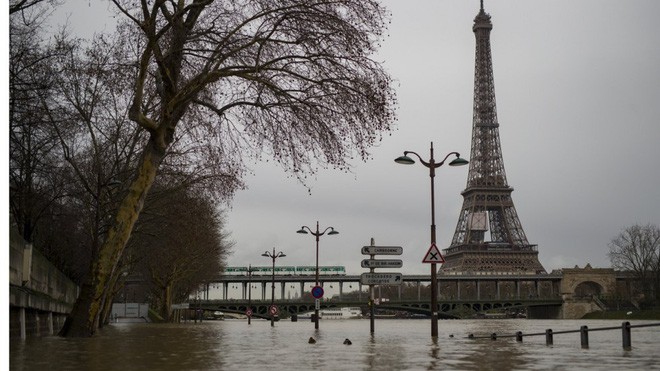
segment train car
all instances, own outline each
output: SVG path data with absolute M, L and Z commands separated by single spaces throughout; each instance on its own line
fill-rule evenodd
M 296 269 L 296 274 L 299 275 L 314 275 L 316 272 L 316 267 L 314 266 L 297 266 Z
M 278 275 L 294 275 L 296 271 L 296 267 L 294 266 L 283 266 L 277 267 L 276 265 L 275 270 L 275 274 Z
M 247 275 L 248 273 L 248 267 L 226 267 L 224 273 L 228 275 Z
M 341 266 L 321 266 L 323 267 L 319 267 L 319 274 L 328 275 L 345 275 L 345 267 Z

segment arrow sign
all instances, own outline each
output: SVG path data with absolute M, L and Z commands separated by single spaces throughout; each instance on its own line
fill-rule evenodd
M 363 273 L 360 277 L 361 284 L 366 285 L 398 285 L 402 283 L 402 273 Z
M 433 243 L 430 247 L 422 261 L 424 263 L 444 263 L 445 261 L 435 243 Z
M 363 246 L 360 252 L 364 255 L 401 255 L 403 252 L 403 248 L 399 246 Z
M 372 259 L 363 259 L 361 263 L 362 268 L 401 268 L 403 264 L 402 260 L 398 259 L 384 259 L 380 260 Z

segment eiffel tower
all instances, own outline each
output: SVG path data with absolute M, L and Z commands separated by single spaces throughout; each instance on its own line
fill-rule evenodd
M 519 220 L 511 195 L 513 188 L 508 185 L 502 157 L 499 135 L 499 124 L 497 118 L 490 44 L 491 18 L 484 10 L 482 0 L 480 11 L 474 20 L 473 29 L 476 39 L 473 122 L 470 163 L 466 188 L 462 193 L 464 200 L 453 239 L 449 248 L 444 249 L 445 261 L 439 271 L 442 274 L 500 273 L 528 274 L 546 273 L 539 261 L 537 246 L 529 243 Z

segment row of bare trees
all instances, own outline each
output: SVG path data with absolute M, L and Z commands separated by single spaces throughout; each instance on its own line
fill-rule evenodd
M 243 186 L 244 157 L 273 158 L 300 179 L 320 167 L 348 168 L 350 158 L 368 159 L 368 148 L 380 139 L 381 132 L 391 130 L 395 100 L 389 75 L 371 58 L 387 22 L 387 13 L 376 1 L 354 0 L 112 0 L 118 21 L 116 31 L 83 41 L 67 33 L 65 27 L 55 34 L 44 27 L 47 14 L 59 2 L 51 0 L 10 0 L 10 149 L 11 213 L 24 238 L 42 250 L 82 285 L 80 295 L 60 334 L 64 336 L 91 336 L 101 324 L 126 272 L 140 270 L 149 280 L 155 302 L 164 316 L 169 316 L 169 304 L 218 271 L 231 244 L 222 228 L 222 216 L 216 210 L 218 203 L 230 200 L 234 192 Z
M 11 28 L 10 105 L 10 147 L 11 209 L 13 220 L 26 241 L 32 243 L 78 284 L 85 285 L 92 263 L 99 258 L 99 252 L 119 202 L 125 193 L 146 140 L 145 131 L 131 123 L 127 117 L 131 86 L 126 71 L 117 67 L 123 59 L 117 44 L 100 37 L 87 44 L 61 33 L 44 40 L 43 30 L 49 9 L 35 3 L 12 18 Z M 145 282 L 152 292 L 151 298 L 166 319 L 172 298 L 183 298 L 218 271 L 231 244 L 222 231 L 222 216 L 215 209 L 212 192 L 208 190 L 210 174 L 181 171 L 182 156 L 172 153 L 169 161 L 164 162 L 158 191 L 146 200 L 147 213 L 127 246 L 129 252 L 122 257 L 108 283 L 101 303 L 103 308 L 98 320 L 100 325 L 109 312 L 113 294 L 121 288 L 123 279 L 128 273 L 150 278 Z M 151 249 L 157 241 L 158 250 Z M 190 267 L 184 273 L 181 266 Z

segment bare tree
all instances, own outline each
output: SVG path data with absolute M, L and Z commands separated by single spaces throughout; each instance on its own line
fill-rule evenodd
M 660 299 L 660 227 L 649 224 L 645 226 L 635 225 L 625 228 L 618 236 L 613 239 L 609 245 L 609 257 L 613 267 L 620 270 L 630 271 L 635 274 L 641 285 L 641 291 L 644 295 L 647 301 L 655 301 Z
M 171 305 L 174 300 L 184 300 L 202 284 L 211 280 L 221 271 L 226 257 L 233 244 L 222 230 L 223 226 L 223 218 L 209 199 L 202 194 L 189 190 L 180 189 L 176 190 L 163 190 L 168 196 L 149 196 L 143 212 L 130 241 L 131 254 L 135 255 L 136 266 L 134 270 L 146 278 L 151 288 L 151 303 L 164 319 L 169 319 L 171 312 Z
M 24 9 L 10 18 L 9 115 L 10 133 L 9 137 L 10 149 L 9 163 L 10 191 L 10 209 L 13 219 L 25 240 L 32 243 L 39 219 L 47 215 L 52 204 L 62 196 L 63 182 L 60 161 L 57 155 L 57 141 L 49 130 L 45 113 L 40 103 L 41 97 L 52 94 L 54 79 L 58 72 L 52 65 L 52 61 L 68 47 L 62 42 L 50 43 L 43 39 L 42 31 L 49 9 L 43 5 L 35 6 L 40 2 L 36 2 L 28 9 Z
M 50 4 L 48 5 L 55 6 L 61 2 L 57 0 L 9 0 L 9 15 L 19 12 L 23 12 L 37 8 L 46 4 Z
M 262 0 L 220 1 L 203 0 L 183 1 L 160 0 L 139 2 L 112 0 L 128 21 L 121 36 L 126 48 L 138 48 L 139 56 L 134 65 L 135 77 L 128 117 L 149 134 L 133 179 L 101 246 L 90 273 L 90 280 L 82 289 L 80 297 L 60 334 L 66 336 L 88 336 L 94 334 L 98 325 L 99 304 L 116 269 L 159 167 L 175 142 L 185 148 L 188 142 L 203 140 L 206 158 L 221 164 L 227 191 L 235 188 L 242 169 L 240 158 L 245 155 L 270 156 L 301 178 L 318 165 L 348 168 L 351 157 L 368 158 L 368 149 L 392 123 L 394 98 L 389 77 L 371 57 L 387 21 L 387 12 L 374 0 Z

